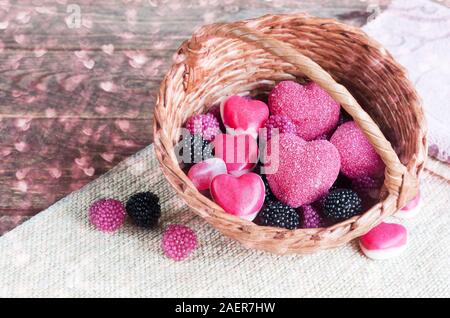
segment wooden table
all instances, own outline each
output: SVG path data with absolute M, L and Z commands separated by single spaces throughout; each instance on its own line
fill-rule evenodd
M 389 0 L 366 1 L 358 0 L 302 0 L 242 0 L 156 0 L 128 1 L 86 0 L 68 1 L 64 0 L 42 1 L 0 0 L 0 235 L 107 171 L 119 162 L 152 142 L 151 118 L 157 89 L 162 78 L 171 63 L 173 54 L 182 41 L 188 38 L 194 29 L 206 23 L 234 20 L 258 16 L 268 13 L 284 13 L 306 11 L 313 15 L 337 18 L 342 21 L 359 26 L 385 8 Z

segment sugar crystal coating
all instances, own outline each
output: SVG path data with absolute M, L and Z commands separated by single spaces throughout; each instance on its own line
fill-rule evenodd
M 275 196 L 282 202 L 296 208 L 302 205 L 309 204 L 324 196 L 332 186 L 338 175 L 340 166 L 339 154 L 336 148 L 329 142 L 325 140 L 321 140 L 306 142 L 298 136 L 291 134 L 280 134 L 279 139 L 279 147 L 278 156 L 276 156 L 275 150 L 266 152 L 272 159 L 265 159 L 265 162 L 272 160 L 271 164 L 278 163 L 278 168 L 276 172 L 266 176 L 271 189 Z M 268 142 L 267 149 L 274 149 L 272 139 Z
M 362 131 L 353 120 L 339 126 L 329 141 L 335 145 L 339 152 L 341 159 L 341 170 L 343 174 L 350 178 L 354 179 L 368 176 L 375 177 L 380 176 L 383 172 L 384 164 L 372 145 Z
M 315 139 L 328 133 L 336 127 L 339 119 L 340 111 L 340 105 L 332 99 L 330 95 L 317 84 L 312 82 L 304 86 L 292 81 L 282 81 L 274 87 L 269 96 L 269 107 L 272 115 L 287 115 L 297 127 L 297 134 L 304 139 L 308 141 Z

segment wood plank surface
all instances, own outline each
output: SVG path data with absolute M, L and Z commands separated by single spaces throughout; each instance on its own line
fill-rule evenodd
M 314 15 L 337 18 L 348 23 L 360 26 L 388 5 L 388 0 L 371 1 L 351 0 L 302 0 L 249 0 L 245 1 L 229 0 L 161 0 L 133 1 L 79 0 L 75 1 L 11 0 L 0 0 L 0 235 L 107 171 L 122 160 L 151 143 L 151 119 L 156 92 L 178 46 L 198 27 L 207 23 L 236 20 L 272 13 L 287 13 L 304 11 Z

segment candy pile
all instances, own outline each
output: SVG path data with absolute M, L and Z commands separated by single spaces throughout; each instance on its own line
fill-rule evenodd
M 311 82 L 303 86 L 293 81 L 283 81 L 276 85 L 268 96 L 268 103 L 247 97 L 231 96 L 218 107 L 212 107 L 209 113 L 194 115 L 185 122 L 187 132 L 180 141 L 181 155 L 186 168 L 187 175 L 197 190 L 210 197 L 228 213 L 263 226 L 277 227 L 290 230 L 327 227 L 359 215 L 378 201 L 383 180 L 384 163 L 359 127 L 320 86 Z M 112 199 L 104 199 L 94 202 L 89 211 L 90 222 L 100 231 L 113 232 L 121 227 L 127 215 L 135 225 L 144 228 L 157 228 L 161 214 L 159 198 L 151 192 L 142 192 L 131 196 L 125 206 L 119 201 Z M 405 249 L 407 242 L 407 230 L 403 225 L 392 223 L 382 223 L 360 238 L 360 247 L 365 255 L 374 259 L 385 259 L 398 255 Z M 187 258 L 197 246 L 197 238 L 194 232 L 184 225 L 169 225 L 163 235 L 161 245 L 165 256 L 177 261 Z M 414 215 L 420 203 L 420 194 L 398 213 L 399 217 L 408 218 Z
M 384 164 L 368 140 L 358 126 L 320 86 L 312 82 L 302 85 L 292 81 L 284 81 L 277 84 L 268 96 L 268 103 L 247 97 L 231 96 L 211 112 L 192 116 L 184 125 L 191 134 L 182 140 L 183 150 L 191 153 L 183 158 L 194 159 L 187 163 L 187 174 L 198 190 L 209 196 L 228 213 L 267 226 L 274 226 L 288 229 L 325 227 L 357 215 L 376 201 L 383 181 Z
M 202 152 L 200 148 L 208 149 L 207 157 L 203 152 L 196 156 L 199 160 L 186 163 L 187 174 L 198 190 L 210 197 L 228 213 L 264 226 L 271 226 L 289 229 L 325 227 L 341 222 L 360 214 L 378 201 L 384 175 L 384 163 L 360 128 L 330 95 L 314 82 L 302 85 L 292 81 L 284 81 L 277 84 L 268 96 L 268 103 L 247 97 L 231 96 L 207 114 L 196 115 L 188 120 L 185 127 L 193 134 L 182 142 L 189 144 L 184 149 Z M 375 245 L 367 243 L 372 239 L 361 240 L 365 251 L 373 250 Z M 203 136 L 202 147 L 196 147 L 192 142 L 193 137 Z

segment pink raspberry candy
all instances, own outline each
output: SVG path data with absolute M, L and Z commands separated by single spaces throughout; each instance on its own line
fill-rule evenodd
M 224 125 L 222 120 L 221 119 L 221 115 L 220 104 L 218 105 L 213 106 L 209 109 L 208 113 L 212 115 L 218 120 L 220 129 L 221 131 L 225 131 L 226 129 L 225 125 Z
M 271 115 L 265 125 L 266 130 L 267 128 L 267 140 L 271 139 L 273 133 L 275 132 L 274 129 L 279 129 L 278 133 L 289 133 L 296 134 L 297 129 L 296 127 L 291 120 L 287 116 L 283 115 Z
M 123 224 L 125 219 L 126 213 L 125 208 L 121 202 L 113 199 L 100 199 L 92 204 L 89 210 L 89 219 L 92 224 L 99 230 L 105 232 L 113 232 L 120 228 Z
M 265 165 L 266 171 L 273 171 L 266 175 L 267 180 L 274 195 L 282 202 L 295 208 L 308 204 L 318 200 L 326 194 L 338 177 L 340 166 L 340 160 L 338 151 L 329 141 L 322 140 L 307 142 L 295 135 L 291 134 L 280 134 L 278 147 L 274 147 L 273 143 L 274 137 L 268 142 L 267 149 L 264 153 L 263 162 L 270 163 Z M 271 148 L 275 148 L 273 152 Z
M 175 225 L 169 225 L 163 235 L 162 243 L 162 247 L 164 252 L 166 256 L 176 261 L 181 261 L 188 257 L 191 253 L 197 246 L 197 238 L 195 233 L 189 227 L 182 225 L 177 224 Z
M 304 205 L 306 206 L 302 206 L 299 210 L 301 218 L 301 228 L 318 228 L 323 227 L 325 226 L 324 222 L 319 213 L 319 211 L 310 205 Z
M 191 134 L 196 135 L 201 135 L 204 140 L 210 141 L 214 139 L 216 135 L 220 133 L 220 126 L 218 121 L 216 117 L 211 113 L 201 114 L 192 116 L 187 122 L 186 127 L 190 132 Z

